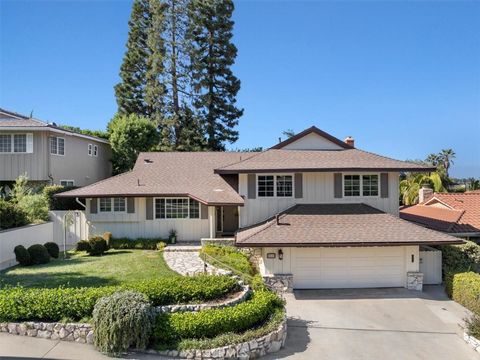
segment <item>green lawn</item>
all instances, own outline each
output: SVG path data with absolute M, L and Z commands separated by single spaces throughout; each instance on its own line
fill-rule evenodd
M 96 257 L 88 256 L 85 252 L 71 253 L 70 259 L 53 259 L 48 264 L 24 267 L 17 266 L 0 272 L 0 288 L 6 285 L 21 285 L 27 287 L 57 287 L 62 285 L 66 287 L 90 287 L 121 284 L 140 280 L 170 276 L 180 276 L 168 267 L 163 259 L 162 252 L 149 250 L 111 250 L 102 256 Z

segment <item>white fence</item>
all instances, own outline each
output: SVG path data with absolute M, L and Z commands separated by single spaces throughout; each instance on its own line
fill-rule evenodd
M 420 262 L 419 269 L 422 274 L 423 272 L 423 284 L 427 285 L 430 284 L 442 284 L 442 251 L 426 246 L 422 246 L 420 250 Z
M 37 244 L 42 244 L 53 241 L 59 245 L 61 251 L 72 249 L 78 240 L 88 239 L 89 233 L 89 227 L 84 214 L 82 211 L 55 211 L 50 213 L 50 217 L 51 221 L 43 224 L 31 225 L 8 230 L 0 231 L 0 270 L 4 269 L 17 264 L 14 253 L 14 248 L 18 245 L 24 245 L 27 249 L 30 245 Z M 66 228 L 63 223 L 67 224 Z

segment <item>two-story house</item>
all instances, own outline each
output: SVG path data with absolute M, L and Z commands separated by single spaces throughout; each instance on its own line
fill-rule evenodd
M 259 258 L 260 270 L 264 276 L 290 276 L 294 288 L 343 288 L 408 286 L 408 276 L 419 272 L 419 246 L 427 244 L 447 244 L 460 243 L 459 239 L 399 219 L 399 172 L 404 171 L 429 172 L 432 168 L 392 159 L 356 149 L 352 137 L 342 141 L 313 127 L 265 151 L 256 153 L 220 152 L 172 152 L 139 154 L 134 170 L 58 196 L 88 198 L 86 212 L 94 233 L 109 231 L 117 237 L 154 237 L 167 238 L 170 230 L 176 230 L 179 241 L 209 238 L 234 237 L 236 246 L 252 248 Z
M 2 109 L 0 109 L 0 183 L 7 184 L 13 182 L 18 176 L 26 174 L 30 181 L 68 186 L 83 186 L 91 184 L 111 176 L 111 150 L 107 140 L 66 130 L 53 124 L 49 124 L 42 121 Z

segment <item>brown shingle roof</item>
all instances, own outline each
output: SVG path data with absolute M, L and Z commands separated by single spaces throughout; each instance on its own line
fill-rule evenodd
M 27 117 L 23 115 L 0 108 L 0 127 L 46 127 L 49 125 L 39 120 Z
M 364 204 L 303 204 L 296 205 L 279 215 L 279 223 L 273 218 L 259 225 L 239 230 L 236 236 L 236 245 L 242 247 L 277 246 L 366 246 L 442 244 L 462 243 L 460 239 L 416 225 L 386 213 Z
M 153 152 L 140 154 L 132 171 L 110 178 L 82 188 L 56 195 L 62 197 L 91 197 L 114 196 L 188 196 L 208 204 L 229 204 L 244 205 L 243 198 L 219 175 L 213 172 L 214 167 L 226 165 L 252 156 L 256 153 L 224 152 Z
M 352 148 L 353 149 L 335 150 L 292 150 L 270 149 L 260 153 L 246 160 L 229 165 L 217 168 L 216 173 L 236 173 L 294 171 L 304 172 L 311 171 L 363 171 L 367 170 L 398 171 L 430 171 L 434 168 L 403 161 L 395 160 L 368 152 Z
M 400 210 L 400 217 L 404 219 L 417 223 L 432 229 L 452 233 L 480 233 L 480 193 L 469 192 L 461 194 L 453 193 L 449 194 L 443 193 L 435 193 L 433 197 L 423 204 L 408 207 Z

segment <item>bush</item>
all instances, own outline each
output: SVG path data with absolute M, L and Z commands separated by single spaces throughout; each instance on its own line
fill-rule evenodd
M 90 245 L 88 241 L 89 240 L 81 240 L 77 242 L 76 247 L 76 251 L 86 251 L 90 250 Z
M 103 236 L 102 234 L 103 239 L 107 242 L 107 246 L 111 247 L 109 246 L 111 245 L 112 233 L 110 232 L 104 232 Z
M 92 237 L 88 242 L 90 247 L 86 250 L 90 256 L 96 256 L 103 255 L 108 249 L 107 242 L 101 237 L 96 236 L 98 237 Z
M 47 200 L 48 206 L 50 210 L 84 210 L 85 208 L 76 202 L 74 198 L 60 198 L 53 196 L 63 192 L 72 190 L 78 187 L 66 187 L 59 185 L 51 185 L 43 187 L 43 194 Z
M 474 270 L 475 271 L 480 271 L 479 267 L 480 261 L 480 245 L 477 244 L 471 241 L 467 241 L 466 244 L 460 245 L 447 245 L 440 247 L 442 254 L 442 263 L 444 275 L 454 272 L 462 272 Z
M 161 239 L 155 239 L 141 238 L 135 239 L 123 238 L 119 238 L 111 237 L 109 246 L 114 249 L 136 249 L 153 250 L 157 250 L 157 244 L 163 240 Z
M 35 223 L 44 222 L 49 220 L 48 207 L 48 202 L 45 196 L 38 194 L 32 195 L 25 195 L 18 201 L 17 206 L 25 212 L 30 223 Z
M 249 260 L 247 255 L 239 251 L 235 247 L 230 246 L 204 245 L 201 251 L 201 254 L 206 254 L 215 259 L 207 258 L 207 262 L 211 262 L 215 266 L 222 268 L 222 264 L 224 264 L 238 273 L 242 274 L 246 274 L 251 276 L 255 274 L 255 270 L 250 261 Z
M 221 334 L 230 332 L 237 333 L 241 332 L 260 324 L 268 319 L 276 308 L 283 306 L 282 300 L 276 294 L 266 291 L 261 291 L 253 294 L 251 299 L 235 306 L 219 309 L 213 309 L 194 312 L 163 314 L 158 315 L 155 322 L 155 326 L 153 338 L 156 344 L 162 343 L 167 344 L 183 339 L 190 339 L 211 338 Z
M 26 212 L 20 208 L 14 205 L 13 203 L 0 199 L 0 230 L 3 230 L 27 225 L 29 223 Z
M 464 272 L 466 273 L 447 274 L 445 280 L 447 293 L 451 298 L 476 314 L 480 314 L 480 274 L 472 272 Z
M 148 280 L 138 283 L 127 284 L 120 286 L 113 286 L 93 288 L 36 288 L 8 287 L 0 290 L 0 321 L 31 321 L 35 320 L 46 321 L 59 321 L 63 319 L 69 319 L 73 321 L 91 317 L 95 303 L 100 297 L 107 296 L 118 290 L 129 290 L 144 293 L 154 306 L 184 303 L 194 303 L 203 302 L 223 297 L 235 290 L 237 285 L 235 279 L 224 276 L 205 276 L 183 277 L 173 277 Z
M 167 245 L 165 242 L 161 241 L 162 242 L 158 242 L 156 245 L 156 249 L 159 251 L 163 251 Z
M 31 264 L 45 264 L 49 262 L 50 261 L 50 257 L 49 253 L 46 248 L 46 247 L 40 244 L 33 244 L 35 245 L 31 245 L 28 249 L 28 252 L 30 256 Z
M 478 339 L 480 339 L 480 316 L 479 314 L 475 314 L 464 322 L 466 323 L 467 334 L 474 337 Z
M 16 261 L 20 263 L 20 265 L 21 265 L 25 266 L 30 265 L 31 262 L 30 255 L 27 249 L 22 245 L 18 245 L 14 248 L 14 252 L 16 257 Z
M 59 246 L 54 242 L 48 242 L 44 244 L 44 245 L 48 252 L 51 257 L 57 259 L 59 256 Z
M 145 349 L 148 344 L 152 329 L 154 316 L 152 307 L 143 294 L 130 291 L 121 291 L 100 299 L 96 304 L 93 311 L 93 324 L 95 331 L 94 345 L 102 352 L 112 355 L 116 355 L 127 350 L 131 347 L 139 349 Z

